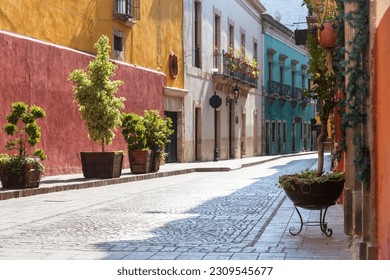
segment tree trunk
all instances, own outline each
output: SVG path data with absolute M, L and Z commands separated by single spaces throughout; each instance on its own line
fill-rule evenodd
M 323 172 L 324 166 L 324 149 L 325 151 L 324 143 L 328 135 L 327 130 L 327 121 L 325 121 L 321 120 L 321 131 L 318 137 L 317 137 L 318 157 L 317 176 L 321 176 Z

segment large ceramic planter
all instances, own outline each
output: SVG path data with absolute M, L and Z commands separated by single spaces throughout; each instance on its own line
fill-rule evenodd
M 324 22 L 320 27 L 318 34 L 318 43 L 322 48 L 329 49 L 334 48 L 336 45 L 336 33 L 335 26 L 333 22 Z
M 15 189 L 34 188 L 38 188 L 40 183 L 41 176 L 41 172 L 37 164 L 26 164 L 21 172 L 17 174 L 5 171 L 0 171 L 0 176 L 2 187 L 5 189 Z
M 131 173 L 137 174 L 150 173 L 151 171 L 151 167 L 152 151 L 150 150 L 131 150 L 127 153 L 129 154 L 129 158 Z
M 83 174 L 85 178 L 115 178 L 120 177 L 122 172 L 123 156 L 123 152 L 81 152 L 80 155 L 81 157 Z
M 294 204 L 296 206 L 307 209 L 314 210 L 319 210 L 327 208 L 329 206 L 334 205 L 339 198 L 342 193 L 344 186 L 344 180 L 336 181 L 327 181 L 323 183 L 304 184 L 304 183 L 297 180 L 294 185 L 294 187 L 285 187 L 284 190 L 286 194 L 289 198 Z

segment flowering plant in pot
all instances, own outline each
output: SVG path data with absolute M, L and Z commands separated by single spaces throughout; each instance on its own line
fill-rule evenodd
M 43 149 L 35 149 L 35 146 L 40 142 L 41 130 L 36 121 L 41 118 L 45 117 L 45 111 L 41 108 L 35 105 L 28 106 L 25 102 L 16 102 L 12 104 L 12 109 L 10 114 L 5 117 L 8 123 L 3 126 L 3 131 L 12 138 L 6 142 L 6 149 L 10 151 L 16 151 L 16 153 L 11 155 L 6 153 L 0 154 L 0 176 L 3 188 L 35 188 L 39 186 L 41 176 L 44 170 L 44 166 L 41 161 L 47 157 Z
M 117 98 L 115 94 L 122 83 L 120 80 L 112 81 L 109 79 L 114 76 L 117 66 L 110 61 L 110 48 L 108 36 L 102 35 L 94 46 L 97 50 L 96 58 L 89 63 L 87 70 L 77 69 L 70 73 L 68 80 L 74 83 L 73 89 L 75 102 L 78 103 L 81 116 L 87 126 L 89 138 L 101 145 L 101 152 L 80 152 L 83 166 L 84 177 L 89 178 L 105 178 L 120 177 L 122 168 L 123 156 L 123 152 L 106 152 L 105 147 L 111 144 L 114 137 L 116 129 L 121 125 L 121 111 L 124 107 L 124 103 L 125 99 L 123 97 Z

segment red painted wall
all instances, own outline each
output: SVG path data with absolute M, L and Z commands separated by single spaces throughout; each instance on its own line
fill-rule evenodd
M 46 112 L 46 117 L 39 122 L 42 127 L 42 137 L 41 142 L 38 146 L 46 150 L 47 158 L 44 163 L 46 167 L 45 175 L 72 173 L 81 173 L 81 167 L 79 151 L 101 151 L 99 146 L 87 138 L 87 130 L 78 112 L 78 105 L 73 102 L 72 84 L 66 80 L 70 72 L 77 68 L 86 69 L 87 63 L 95 57 L 62 47 L 51 45 L 6 33 L 0 32 L 0 123 L 1 129 L 5 123 L 5 116 L 9 113 L 12 102 L 23 101 L 43 107 Z M 121 80 L 125 83 L 120 88 L 117 95 L 127 98 L 125 112 L 131 112 L 142 113 L 144 109 L 158 109 L 162 114 L 164 106 L 163 88 L 167 82 L 164 74 L 124 64 L 119 63 L 115 78 Z M 107 147 L 106 151 L 126 150 L 126 145 L 119 130 L 118 130 L 112 146 Z M 5 152 L 5 143 L 7 139 L 5 133 L 0 133 L 0 153 Z M 128 161 L 126 156 L 125 165 L 128 168 Z
M 390 199 L 390 151 L 389 147 L 390 139 L 389 121 L 388 120 L 390 109 L 390 81 L 389 76 L 390 54 L 390 38 L 389 34 L 390 18 L 390 9 L 388 9 L 381 21 L 377 30 L 376 45 L 376 100 L 375 105 L 377 109 L 376 112 L 376 159 L 377 175 L 376 180 L 378 191 L 377 195 L 378 203 L 378 235 L 379 259 L 390 259 L 390 215 L 389 211 Z

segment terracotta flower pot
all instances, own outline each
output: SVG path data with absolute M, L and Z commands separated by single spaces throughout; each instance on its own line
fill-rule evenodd
M 335 27 L 333 22 L 324 22 L 321 26 L 318 33 L 318 42 L 321 47 L 327 49 L 334 48 L 336 45 L 336 32 Z

